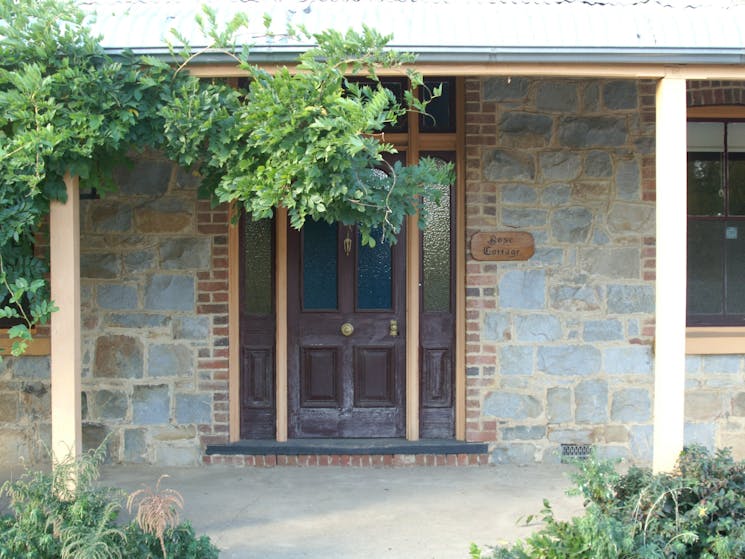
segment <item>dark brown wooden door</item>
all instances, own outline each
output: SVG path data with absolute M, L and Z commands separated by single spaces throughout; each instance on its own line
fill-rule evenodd
M 362 246 L 356 228 L 342 225 L 308 222 L 300 232 L 290 230 L 288 238 L 288 368 L 289 412 L 288 433 L 290 437 L 330 437 L 349 438 L 372 437 L 403 437 L 405 433 L 405 362 L 404 243 L 391 247 L 386 243 L 379 243 L 373 248 Z

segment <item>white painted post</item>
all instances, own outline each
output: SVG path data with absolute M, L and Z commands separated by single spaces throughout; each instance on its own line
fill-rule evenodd
M 686 175 L 686 80 L 678 77 L 664 77 L 658 83 L 656 97 L 656 328 L 654 374 L 654 405 L 653 468 L 655 472 L 672 471 L 684 443 L 685 341 L 686 305 L 687 199 Z
M 53 314 L 51 321 L 51 396 L 52 448 L 55 462 L 64 461 L 68 456 L 75 458 L 80 456 L 82 448 L 81 405 L 81 342 L 80 285 L 79 181 L 68 174 L 65 178 L 67 193 L 67 203 L 50 202 L 50 244 L 51 296 L 59 310 Z

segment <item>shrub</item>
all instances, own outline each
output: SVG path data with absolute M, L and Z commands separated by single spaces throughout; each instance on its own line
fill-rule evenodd
M 121 526 L 118 521 L 124 494 L 121 490 L 98 486 L 99 468 L 104 458 L 104 444 L 99 449 L 87 453 L 78 461 L 67 460 L 57 465 L 52 472 L 28 471 L 17 480 L 4 483 L 0 489 L 0 496 L 8 496 L 10 513 L 0 518 L 0 559 L 142 559 L 166 557 L 184 559 L 210 559 L 218 557 L 218 550 L 206 536 L 196 537 L 191 526 L 183 523 L 175 525 L 164 532 L 160 540 L 157 535 L 144 532 L 134 520 L 126 526 Z
M 526 539 L 508 547 L 499 547 L 486 554 L 474 544 L 471 549 L 471 558 L 490 557 L 494 559 L 556 559 L 569 557 L 584 559 L 733 559 L 745 557 L 745 462 L 736 462 L 728 449 L 719 450 L 713 455 L 703 448 L 695 446 L 682 451 L 674 473 L 654 475 L 648 468 L 631 467 L 625 475 L 618 474 L 612 463 L 594 458 L 579 463 L 578 471 L 572 476 L 575 487 L 569 493 L 584 496 L 585 515 L 561 522 L 555 518 L 549 503 L 545 500 L 542 514 L 544 527 Z

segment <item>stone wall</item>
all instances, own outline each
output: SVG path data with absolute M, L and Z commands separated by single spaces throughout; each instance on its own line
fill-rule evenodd
M 479 231 L 518 230 L 534 234 L 536 254 L 526 262 L 480 262 L 467 258 L 467 439 L 492 442 L 492 462 L 557 461 L 561 443 L 594 444 L 603 454 L 647 461 L 651 458 L 652 354 L 654 303 L 654 83 L 616 80 L 598 81 L 491 78 L 467 81 L 467 238 Z

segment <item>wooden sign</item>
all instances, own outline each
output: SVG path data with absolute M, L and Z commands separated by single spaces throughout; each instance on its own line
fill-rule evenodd
M 513 261 L 528 260 L 534 253 L 535 249 L 533 235 L 527 232 L 513 231 L 505 231 L 501 232 L 480 232 L 473 235 L 471 239 L 471 255 L 475 260 L 488 261 Z

